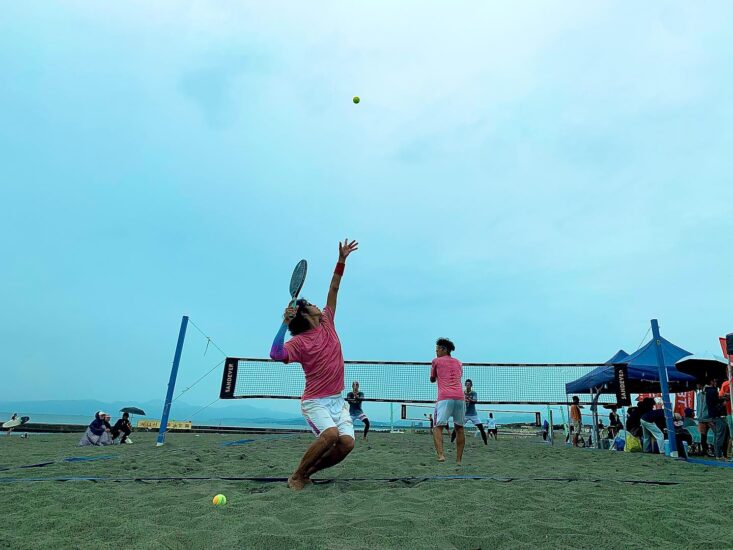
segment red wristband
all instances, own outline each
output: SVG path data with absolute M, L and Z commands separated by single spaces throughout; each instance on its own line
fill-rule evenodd
M 343 276 L 345 267 L 345 263 L 343 262 L 338 262 L 335 267 L 334 274 L 338 274 L 339 276 Z

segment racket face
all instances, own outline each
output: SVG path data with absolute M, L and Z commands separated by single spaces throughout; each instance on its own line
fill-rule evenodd
M 290 283 L 290 294 L 292 299 L 296 298 L 300 292 L 305 281 L 307 270 L 307 262 L 304 258 L 295 266 Z

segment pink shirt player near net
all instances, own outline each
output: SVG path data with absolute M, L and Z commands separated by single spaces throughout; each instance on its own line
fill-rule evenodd
M 344 361 L 340 342 L 335 329 L 333 310 L 327 306 L 323 309 L 320 325 L 291 338 L 284 346 L 288 356 L 284 363 L 297 362 L 301 364 L 305 375 L 305 388 L 301 398 L 302 400 L 319 398 L 340 395 L 344 388 Z
M 462 381 L 462 363 L 458 360 L 448 355 L 432 359 L 431 373 L 429 377 L 437 379 L 438 391 L 437 401 L 451 399 L 464 400 L 464 395 Z

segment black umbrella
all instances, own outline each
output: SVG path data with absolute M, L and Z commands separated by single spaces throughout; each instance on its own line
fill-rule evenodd
M 720 382 L 728 379 L 728 362 L 723 358 L 711 354 L 707 355 L 693 355 L 687 356 L 679 360 L 674 366 L 681 372 L 694 376 L 701 382 L 706 382 L 713 376 Z
M 135 415 L 143 415 L 143 417 L 146 413 L 142 409 L 135 407 L 127 407 L 120 409 L 121 414 L 122 413 L 128 412 L 127 413 Z

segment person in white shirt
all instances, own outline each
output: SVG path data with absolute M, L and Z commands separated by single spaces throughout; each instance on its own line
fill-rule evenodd
M 489 416 L 487 420 L 487 432 L 488 436 L 497 439 L 498 432 L 497 429 L 497 425 L 496 421 L 493 416 L 493 413 L 489 413 Z

